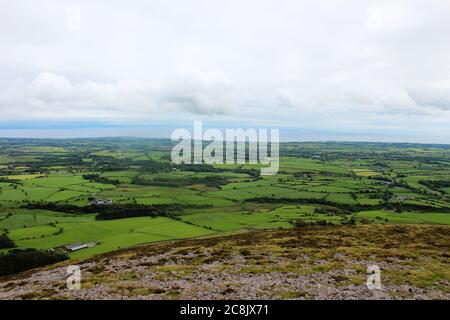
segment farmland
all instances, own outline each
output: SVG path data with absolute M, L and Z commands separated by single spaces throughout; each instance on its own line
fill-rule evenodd
M 282 143 L 280 150 L 280 170 L 276 176 L 259 176 L 258 165 L 173 165 L 170 160 L 172 144 L 169 140 L 123 138 L 100 139 L 0 139 L 0 230 L 14 242 L 17 248 L 56 249 L 75 243 L 94 243 L 94 246 L 69 253 L 71 259 L 80 259 L 145 243 L 192 238 L 214 237 L 265 229 L 284 229 L 312 225 L 372 225 L 403 224 L 450 225 L 450 145 L 391 144 L 375 143 Z M 94 205 L 103 201 L 108 204 Z

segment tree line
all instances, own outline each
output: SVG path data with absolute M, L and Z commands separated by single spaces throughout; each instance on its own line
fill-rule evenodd
M 82 207 L 68 204 L 46 203 L 31 203 L 24 206 L 23 208 L 30 209 L 41 209 L 76 214 L 80 214 L 97 213 L 96 220 L 106 220 L 121 219 L 133 217 L 148 216 L 152 217 L 161 216 L 167 216 L 171 213 L 176 213 L 188 208 L 204 208 L 212 206 L 210 205 L 197 205 L 175 204 L 141 205 L 143 204 L 121 204 L 101 205 L 93 204 Z
M 377 205 L 359 204 L 346 204 L 338 203 L 322 199 L 301 199 L 283 198 L 261 197 L 256 197 L 254 198 L 247 199 L 243 201 L 246 202 L 271 203 L 296 204 L 310 204 L 323 205 L 338 208 L 345 211 L 352 212 L 382 210 L 392 210 L 398 212 L 407 211 L 430 212 L 450 212 L 450 207 L 434 207 L 428 206 L 409 203 L 391 202 L 385 202 Z
M 15 247 L 15 245 L 13 241 L 8 237 L 6 233 L 1 235 L 0 236 L 0 249 L 13 248 Z
M 0 276 L 3 276 L 17 273 L 34 268 L 48 265 L 52 264 L 69 259 L 68 255 L 62 251 L 50 250 L 39 250 L 29 248 L 31 249 L 15 249 L 11 250 L 7 253 L 0 253 Z

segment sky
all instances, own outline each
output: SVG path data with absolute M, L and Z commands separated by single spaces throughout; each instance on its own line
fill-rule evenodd
M 450 0 L 318 0 L 188 0 L 128 0 L 39 0 L 0 0 L 0 137 L 42 137 L 141 136 L 168 137 L 174 128 L 192 126 L 193 121 L 201 119 L 211 127 L 280 128 L 281 140 L 336 140 L 450 143 Z

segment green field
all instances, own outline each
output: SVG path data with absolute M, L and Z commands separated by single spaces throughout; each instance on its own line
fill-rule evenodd
M 86 257 L 91 255 L 110 251 L 142 243 L 194 237 L 207 235 L 213 233 L 213 231 L 174 220 L 162 217 L 155 218 L 132 218 L 123 220 L 103 221 L 77 221 L 76 223 L 66 222 L 59 223 L 55 226 L 44 225 L 33 227 L 15 229 L 11 230 L 9 235 L 19 247 L 34 248 L 54 248 L 72 243 L 75 239 L 79 242 L 95 242 L 99 243 L 95 247 L 82 250 L 69 255 L 74 258 Z M 57 235 L 52 235 L 60 228 L 64 229 L 62 233 Z
M 71 258 L 81 258 L 143 243 L 248 231 L 256 229 L 289 228 L 303 224 L 450 224 L 450 150 L 449 146 L 427 145 L 358 143 L 285 143 L 281 145 L 280 171 L 275 176 L 258 176 L 259 165 L 174 166 L 169 160 L 171 142 L 167 140 L 120 138 L 66 140 L 0 139 L 0 229 L 20 248 L 56 248 L 75 243 L 97 243 L 94 247 L 70 253 Z M 143 216 L 152 210 L 156 209 L 156 216 L 126 217 L 133 209 Z M 111 220 L 97 219 L 103 210 L 114 212 Z M 110 207 L 92 207 L 97 201 L 107 201 Z
M 446 213 L 425 213 L 407 212 L 397 213 L 399 212 L 384 211 L 378 210 L 380 211 L 362 211 L 357 213 L 357 216 L 362 217 L 369 218 L 375 220 L 387 220 L 386 222 L 394 223 L 407 224 L 445 224 L 450 225 L 450 214 Z

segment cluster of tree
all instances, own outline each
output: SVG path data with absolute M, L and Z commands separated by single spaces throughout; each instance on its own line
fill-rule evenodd
M 194 177 L 190 179 L 192 183 L 190 184 L 205 184 L 206 186 L 219 188 L 220 187 L 225 184 L 229 183 L 227 178 L 222 176 L 206 176 L 201 178 L 195 177 Z
M 32 202 L 26 203 L 21 208 L 33 210 L 36 209 L 55 211 L 69 213 L 76 214 L 95 213 L 96 206 L 92 205 L 83 207 L 78 206 L 69 204 L 63 204 L 48 202 Z
M 94 161 L 93 170 L 104 172 L 109 171 L 123 171 L 128 170 L 132 167 L 139 167 L 141 172 L 156 173 L 167 172 L 171 170 L 172 166 L 171 162 L 165 162 L 157 161 L 152 159 L 144 160 L 135 160 L 127 158 L 119 159 L 114 157 L 102 156 L 91 156 Z
M 121 219 L 135 217 L 141 217 L 146 216 L 153 217 L 162 216 L 166 216 L 169 208 L 157 206 L 136 205 L 132 205 L 112 206 L 105 206 L 103 210 L 96 215 L 96 220 L 108 220 Z
M 379 175 L 381 176 L 376 175 L 378 176 L 370 176 L 366 178 L 369 178 L 367 179 L 380 181 L 392 183 L 394 182 L 391 178 L 384 176 Z
M 297 228 L 315 226 L 321 226 L 334 225 L 331 221 L 323 220 L 311 221 L 307 221 L 300 219 L 295 219 L 288 222 Z
M 322 199 L 300 199 L 284 198 L 262 197 L 255 197 L 257 198 L 252 198 L 244 200 L 246 202 L 272 203 L 300 204 L 314 204 L 335 207 L 343 211 L 352 212 L 356 212 L 360 211 L 381 209 L 381 205 L 373 205 L 351 204 L 346 204 L 338 203 Z
M 99 183 L 107 184 L 111 184 L 116 185 L 120 184 L 120 181 L 116 179 L 112 179 L 105 177 L 103 177 L 98 174 L 84 174 L 83 177 L 84 179 Z
M 173 179 L 161 177 L 157 177 L 152 179 L 148 179 L 138 176 L 132 179 L 131 183 L 136 185 L 153 186 L 177 187 L 186 186 L 190 184 L 188 180 L 184 179 Z
M 172 204 L 150 205 L 125 204 L 123 205 L 102 206 L 102 211 L 96 215 L 96 220 L 109 220 L 148 216 L 151 217 L 163 216 L 172 217 L 172 214 L 180 212 L 187 208 L 203 208 L 211 206 L 209 205 L 188 205 Z
M 296 172 L 292 175 L 297 179 L 309 179 L 314 177 L 318 175 L 319 175 L 319 173 L 314 171 L 299 171 L 301 172 Z
M 78 166 L 83 164 L 83 158 L 81 155 L 75 154 L 66 155 L 62 156 L 63 155 L 57 155 L 49 153 L 44 155 L 38 153 L 37 155 L 40 161 L 41 162 L 29 162 L 29 167 L 31 171 L 40 171 L 42 166 L 48 167 L 55 166 L 63 166 L 67 167 L 72 166 Z
M 446 213 L 450 213 L 450 208 L 448 207 L 427 206 L 423 205 L 414 204 L 410 203 L 392 202 L 390 203 L 386 203 L 382 208 L 382 209 L 395 211 L 396 212 L 410 211 L 417 212 L 429 212 Z
M 342 221 L 342 224 L 347 225 L 356 225 L 356 218 L 355 216 L 351 216 L 350 219 L 349 219 Z
M 335 215 L 347 215 L 352 213 L 350 211 L 346 211 L 335 207 L 327 206 L 328 207 L 320 206 L 319 206 L 314 208 L 314 213 L 322 214 Z
M 260 176 L 260 170 L 254 169 L 238 168 L 236 168 L 229 171 L 236 173 L 240 173 L 247 174 L 255 178 L 259 178 Z
M 7 219 L 11 217 L 12 215 L 12 213 L 8 213 L 7 215 L 1 218 L 0 217 L 0 221 L 6 220 Z M 0 190 L 1 192 L 1 187 Z
M 225 170 L 221 168 L 216 168 L 213 166 L 209 164 L 204 163 L 202 164 L 187 164 L 181 163 L 183 164 L 174 164 L 173 167 L 178 170 L 183 171 L 202 172 L 222 172 Z
M 52 264 L 62 261 L 66 260 L 69 258 L 67 254 L 61 251 L 47 250 L 27 249 L 23 250 L 19 249 L 14 249 L 6 253 L 0 253 L 0 276 L 18 273 L 26 270 L 34 268 Z
M 139 166 L 141 171 L 151 173 L 160 173 L 167 172 L 171 171 L 172 168 L 172 164 L 168 162 L 164 162 L 158 161 L 151 159 L 147 159 L 149 160 L 138 160 L 133 162 L 133 165 Z
M 61 155 L 46 153 L 27 151 L 26 153 L 27 157 L 33 156 L 35 158 L 32 160 L 16 162 L 13 164 L 17 167 L 26 167 L 22 170 L 14 170 L 14 167 L 7 169 L 4 173 L 9 175 L 20 174 L 36 174 L 40 173 L 43 174 L 47 173 L 51 171 L 50 167 L 55 166 L 59 166 L 67 168 L 75 167 L 79 167 L 83 165 L 83 159 L 82 155 L 72 153 L 68 155 Z M 12 152 L 8 154 L 12 157 L 17 156 L 23 156 L 23 154 L 19 153 L 15 156 Z M 19 148 L 24 146 L 22 144 Z
M 379 161 L 375 161 L 373 164 L 373 166 L 382 168 L 389 169 L 390 167 L 387 163 Z
M 1 235 L 0 236 L 0 249 L 13 248 L 15 247 L 15 245 L 13 241 L 6 235 L 8 234 L 3 234 Z
M 41 202 L 43 203 L 32 203 L 28 204 L 23 208 L 32 209 L 40 209 L 76 214 L 97 213 L 96 220 L 105 220 L 120 219 L 132 217 L 147 216 L 168 216 L 169 213 L 178 212 L 182 211 L 187 208 L 205 208 L 211 205 L 195 205 L 165 204 L 151 205 L 129 204 L 121 204 L 101 205 L 93 204 L 82 207 L 68 204 L 48 203 Z
M 215 166 L 208 164 L 204 163 L 202 164 L 185 164 L 173 165 L 173 169 L 174 168 L 181 171 L 204 172 L 218 172 L 216 173 L 222 172 L 231 172 L 238 173 L 247 174 L 252 177 L 257 178 L 260 176 L 260 170 L 255 169 L 241 168 L 243 167 L 234 168 L 228 169 L 230 168 L 221 168 L 213 167 Z
M 124 171 L 129 169 L 130 165 L 131 159 L 125 159 L 108 156 L 99 155 L 95 154 L 88 155 L 92 160 L 91 164 L 91 168 L 96 171 L 102 172 L 113 171 Z M 113 152 L 117 150 L 110 150 L 106 150 Z
M 138 185 L 166 186 L 167 187 L 178 187 L 191 185 L 196 184 L 204 184 L 211 187 L 219 187 L 228 183 L 227 178 L 222 176 L 206 176 L 204 177 L 188 177 L 177 179 L 161 177 L 156 177 L 152 179 L 147 179 L 140 177 L 136 177 L 132 179 L 132 183 Z
M 419 180 L 419 183 L 429 188 L 430 189 L 437 191 L 442 191 L 439 189 L 448 188 L 450 187 L 450 180 Z
M 6 178 L 7 177 L 0 177 L 0 182 L 14 184 L 21 184 L 18 181 Z
M 385 202 L 376 205 L 360 204 L 346 204 L 338 203 L 322 199 L 298 199 L 284 198 L 262 197 L 257 197 L 244 200 L 246 202 L 271 203 L 298 204 L 312 204 L 330 206 L 335 207 L 344 211 L 353 212 L 377 210 L 391 210 L 399 212 L 406 210 L 406 211 L 427 212 L 450 212 L 450 207 L 435 207 L 410 203 L 390 202 Z

